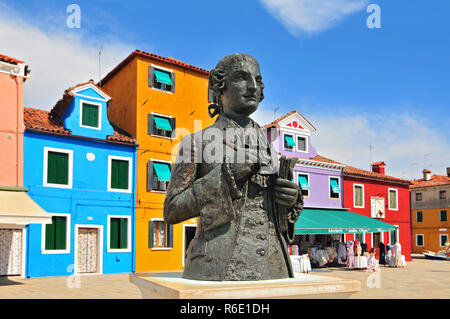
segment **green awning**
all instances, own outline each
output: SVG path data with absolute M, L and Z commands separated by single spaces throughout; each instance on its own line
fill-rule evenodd
M 300 185 L 302 190 L 308 190 L 310 189 L 306 176 L 302 175 L 297 176 L 299 177 L 299 183 Z
M 338 183 L 336 179 L 330 179 L 330 186 L 333 193 L 338 194 L 340 193 L 340 189 Z
M 154 115 L 154 120 L 157 127 L 159 129 L 165 130 L 172 131 L 172 127 L 168 118 L 161 117 L 155 116 Z
M 321 209 L 311 209 L 305 208 L 301 213 L 295 225 L 295 234 L 299 235 L 304 234 L 327 234 L 368 233 L 388 231 L 392 231 L 397 229 L 398 227 L 366 216 L 349 211 L 343 210 Z
M 172 85 L 171 77 L 170 77 L 169 73 L 165 72 L 155 69 L 154 68 L 154 73 L 158 82 L 170 85 Z
M 171 173 L 170 169 L 169 164 L 164 163 L 160 163 L 154 162 L 153 165 L 156 172 L 157 176 L 160 181 L 170 181 Z
M 291 146 L 295 147 L 295 143 L 292 136 L 286 135 L 284 136 L 285 140 L 289 146 Z

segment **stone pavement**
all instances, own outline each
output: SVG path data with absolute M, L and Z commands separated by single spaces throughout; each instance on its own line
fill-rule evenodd
M 407 268 L 393 268 L 381 266 L 380 271 L 376 273 L 359 270 L 349 270 L 345 268 L 324 268 L 311 272 L 315 275 L 338 277 L 344 279 L 355 279 L 361 281 L 361 291 L 355 294 L 350 298 L 381 298 L 385 299 L 406 298 L 450 298 L 450 262 L 419 259 L 415 259 L 411 262 L 407 262 Z M 138 288 L 129 282 L 128 274 L 110 274 L 106 275 L 88 275 L 80 276 L 78 282 L 72 277 L 52 277 L 23 279 L 18 277 L 0 278 L 0 298 L 30 299 L 39 298 L 49 298 L 108 299 L 113 298 L 117 299 L 142 298 Z

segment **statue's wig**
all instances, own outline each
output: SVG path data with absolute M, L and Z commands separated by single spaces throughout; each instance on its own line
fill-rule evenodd
M 259 64 L 257 60 L 252 56 L 248 54 L 242 53 L 236 53 L 224 57 L 218 62 L 215 68 L 210 71 L 209 76 L 208 89 L 212 91 L 213 95 L 213 103 L 208 107 L 209 115 L 213 117 L 223 112 L 223 105 L 220 97 L 226 89 L 226 79 L 231 73 L 233 69 L 237 68 L 243 64 L 243 62 L 250 62 L 256 64 L 259 69 Z M 261 81 L 261 90 L 260 103 L 264 98 L 264 85 Z M 210 112 L 212 108 L 214 111 Z

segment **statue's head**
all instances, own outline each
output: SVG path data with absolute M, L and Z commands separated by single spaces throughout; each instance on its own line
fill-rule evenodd
M 257 110 L 258 105 L 264 99 L 264 86 L 260 72 L 259 64 L 255 58 L 250 55 L 242 53 L 237 53 L 226 56 L 219 61 L 214 69 L 211 70 L 209 76 L 209 89 L 213 91 L 213 103 L 217 105 L 216 112 L 210 116 L 213 116 L 218 113 L 225 112 L 248 116 Z

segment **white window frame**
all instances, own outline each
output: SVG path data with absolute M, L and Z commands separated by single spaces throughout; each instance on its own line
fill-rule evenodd
M 79 126 L 83 128 L 93 129 L 97 130 L 101 130 L 102 116 L 102 103 L 89 101 L 89 100 L 80 99 L 80 115 Z M 87 126 L 82 124 L 83 112 L 83 103 L 94 105 L 98 106 L 99 110 L 98 115 L 98 123 L 97 127 Z
M 164 232 L 165 245 L 167 245 L 167 231 L 168 225 L 164 220 L 163 218 L 151 218 L 151 220 L 149 221 L 156 222 L 163 222 L 165 227 Z M 157 246 L 158 247 L 154 246 L 150 249 L 152 250 L 167 251 L 174 249 L 172 248 L 174 247 L 166 247 L 168 246 L 163 247 Z M 156 228 L 155 226 L 155 230 L 156 232 Z M 153 243 L 154 245 L 156 244 L 154 243 Z
M 297 144 L 295 138 L 296 138 L 296 134 L 291 133 L 283 132 L 283 136 L 282 143 L 283 150 L 289 151 L 293 152 L 291 151 L 296 151 L 297 147 Z M 294 141 L 295 145 L 292 149 L 286 148 L 285 147 L 285 136 L 287 135 L 291 136 Z
M 309 198 L 311 195 L 311 188 L 310 179 L 310 175 L 309 173 L 301 172 L 297 172 L 296 178 L 298 179 L 296 180 L 298 185 L 300 184 L 299 181 L 299 176 L 302 175 L 307 176 L 307 180 L 310 188 L 308 191 L 308 195 L 304 195 L 303 197 L 305 198 Z
M 71 214 L 63 213 L 47 213 L 52 216 L 62 217 L 66 217 L 66 249 L 50 250 L 46 250 L 45 248 L 46 228 L 46 224 L 41 224 L 41 254 L 69 254 L 71 250 L 70 248 L 71 228 Z
M 400 231 L 399 233 L 400 227 L 399 229 L 398 225 L 392 225 L 397 227 L 394 231 L 395 236 L 396 236 L 394 244 L 392 246 L 395 244 L 396 244 L 397 241 L 400 242 Z M 391 231 L 389 231 L 389 244 L 391 241 Z
M 168 69 L 160 66 L 159 65 L 151 64 L 151 66 L 155 69 L 153 70 L 158 69 L 162 71 L 170 73 L 172 75 L 174 73 L 175 73 L 172 69 Z M 152 82 L 151 88 L 158 91 L 167 93 L 172 94 L 174 93 L 172 91 L 164 90 L 154 87 Z M 171 79 L 172 81 L 172 77 L 171 75 Z M 154 75 L 153 75 L 154 77 L 156 76 Z
M 341 186 L 340 177 L 336 176 L 328 176 L 328 193 L 329 199 L 334 200 L 340 200 L 341 198 L 341 194 L 342 190 Z M 338 181 L 338 185 L 340 189 L 339 196 L 338 198 L 332 198 L 331 195 L 331 178 L 339 180 Z
M 296 134 L 296 141 L 295 139 L 296 146 L 295 148 L 297 152 L 302 153 L 308 153 L 309 151 L 309 147 L 308 142 L 309 144 L 308 137 L 309 136 L 305 136 L 298 134 Z M 305 140 L 305 150 L 299 150 L 298 145 L 298 137 L 304 138 Z
M 445 247 L 445 242 L 443 246 L 441 245 L 442 241 L 442 237 L 446 236 L 445 237 L 447 238 L 446 242 L 447 240 L 448 242 L 448 234 L 439 234 L 439 247 Z
M 424 234 L 416 234 L 415 239 L 416 239 L 415 244 L 415 246 L 420 247 L 424 247 Z M 418 236 L 422 236 L 422 245 L 419 245 L 418 242 Z
M 114 192 L 131 193 L 132 191 L 132 174 L 133 170 L 132 163 L 132 158 L 130 157 L 117 156 L 113 155 L 108 155 L 108 168 L 107 187 L 107 191 Z M 119 189 L 111 188 L 111 176 L 112 160 L 117 160 L 128 161 L 129 165 L 128 170 L 129 168 L 128 177 L 128 189 Z
M 388 209 L 394 211 L 398 211 L 399 209 L 399 202 L 398 193 L 398 189 L 394 188 L 388 188 Z M 391 191 L 395 191 L 396 195 L 396 208 L 391 208 L 390 193 Z
M 364 195 L 365 197 L 365 191 L 364 184 L 360 184 L 354 183 L 353 186 L 353 206 L 356 208 L 364 208 L 365 206 L 365 200 Z M 356 193 L 355 191 L 356 187 L 362 187 L 362 206 L 357 206 L 356 203 Z
M 57 148 L 49 147 L 44 147 L 43 171 L 43 186 L 48 187 L 65 188 L 70 189 L 72 188 L 73 176 L 73 150 Z M 47 182 L 48 168 L 48 152 L 51 152 L 49 151 L 54 152 L 63 153 L 68 154 L 68 185 L 60 184 L 49 183 Z
M 127 253 L 131 252 L 131 216 L 127 215 L 107 215 L 107 252 L 110 253 Z M 118 218 L 127 219 L 127 248 L 120 249 L 114 248 L 116 249 L 112 249 L 110 243 L 110 229 L 111 231 L 110 223 L 112 218 Z

